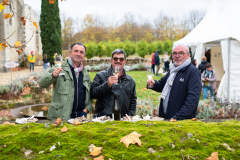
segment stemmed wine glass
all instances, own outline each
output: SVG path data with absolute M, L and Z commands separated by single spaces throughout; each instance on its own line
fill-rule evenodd
M 155 74 L 153 74 L 151 69 L 147 69 L 147 74 L 148 80 L 152 80 L 152 79 L 154 75 Z M 149 86 L 147 87 L 152 88 L 154 86 Z
M 63 62 L 63 60 L 61 55 L 59 56 L 59 59 L 57 60 L 57 58 L 55 57 L 55 64 L 58 65 L 58 67 L 61 67 Z M 64 75 L 65 73 L 63 73 L 63 71 L 59 74 L 59 76 Z M 59 60 L 59 61 L 58 61 Z
M 113 75 L 118 78 L 119 72 L 120 72 L 120 68 L 119 67 L 115 67 L 113 71 Z M 117 82 L 116 84 L 118 84 Z

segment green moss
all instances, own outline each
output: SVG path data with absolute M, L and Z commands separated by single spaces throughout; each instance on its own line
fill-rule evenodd
M 188 120 L 174 123 L 163 121 L 158 122 L 154 121 L 124 122 L 90 123 L 86 123 L 79 126 L 74 126 L 69 124 L 65 124 L 69 130 L 65 133 L 61 133 L 62 126 L 56 128 L 52 126 L 49 128 L 44 128 L 44 124 L 29 124 L 10 126 L 6 126 L 0 125 L 0 153 L 3 159 L 21 159 L 25 158 L 22 149 L 30 149 L 34 152 L 30 156 L 34 159 L 84 159 L 84 157 L 92 158 L 89 154 L 88 145 L 93 144 L 99 147 L 103 147 L 102 155 L 106 155 L 106 159 L 110 158 L 115 159 L 180 159 L 190 157 L 194 157 L 197 159 L 203 159 L 209 157 L 212 152 L 219 152 L 219 159 L 225 158 L 226 159 L 238 159 L 240 156 L 240 137 L 239 139 L 240 131 L 240 122 L 236 121 L 229 121 L 221 123 L 213 123 L 195 122 Z M 119 143 L 121 138 L 133 132 L 134 130 L 143 136 L 140 138 L 143 147 L 130 144 L 128 149 L 123 143 Z M 221 144 L 226 143 L 232 148 L 235 149 L 235 152 L 229 151 L 226 147 Z M 152 148 L 158 152 L 151 154 L 148 152 L 148 148 Z M 49 149 L 56 144 L 56 149 L 50 152 Z M 188 137 L 188 133 L 192 133 L 192 137 Z M 44 151 L 44 153 L 39 154 L 40 151 Z M 174 143 L 175 148 L 171 147 Z M 60 146 L 56 143 L 60 142 Z

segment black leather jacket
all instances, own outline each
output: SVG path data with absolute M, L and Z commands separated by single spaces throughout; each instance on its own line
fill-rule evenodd
M 124 70 L 124 74 L 118 81 L 118 85 L 113 85 L 111 89 L 108 85 L 108 77 L 113 76 L 112 71 L 112 67 L 111 67 L 107 70 L 105 70 L 98 73 L 96 75 L 91 86 L 90 94 L 91 98 L 96 99 L 97 99 L 95 106 L 95 112 L 94 116 L 112 115 L 112 108 L 114 101 L 114 93 L 117 93 L 117 97 L 121 110 L 121 117 L 125 116 L 125 114 L 132 116 L 134 115 L 136 108 L 136 101 L 137 99 L 135 87 L 135 82 L 133 78 L 131 76 L 127 75 L 125 71 Z

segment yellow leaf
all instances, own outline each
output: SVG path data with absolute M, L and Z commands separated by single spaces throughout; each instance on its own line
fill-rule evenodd
M 4 19 L 8 20 L 6 19 L 11 18 L 12 18 L 12 14 L 11 13 L 9 14 L 4 14 Z
M 136 143 L 140 146 L 142 147 L 141 142 L 142 141 L 138 138 L 141 137 L 141 134 L 138 134 L 138 133 L 134 131 L 134 132 L 122 138 L 121 138 L 120 142 L 123 142 L 126 146 L 128 149 L 129 144 L 136 144 Z
M 101 156 L 93 159 L 96 160 L 104 160 L 105 155 L 103 155 Z
M 33 22 L 33 24 L 39 31 L 40 29 L 38 27 L 38 26 L 36 22 Z
M 21 41 L 17 41 L 14 46 L 17 47 L 22 46 Z
M 171 117 L 170 122 L 176 122 L 177 120 L 172 118 Z
M 0 51 L 3 51 L 2 47 L 2 43 L 0 43 Z
M 213 152 L 210 157 L 205 160 L 219 160 L 218 156 L 218 152 Z
M 64 126 L 61 130 L 61 132 L 67 132 L 67 130 L 68 130 L 66 126 Z
M 2 124 L 3 125 L 15 125 L 15 123 L 11 123 L 7 121 Z
M 100 154 L 102 149 L 104 148 L 102 147 L 100 147 L 92 146 L 92 152 L 89 154 L 93 156 L 98 156 Z
M 0 3 L 0 14 L 2 10 L 5 9 L 5 5 L 4 7 L 2 3 Z
M 197 121 L 197 118 L 192 118 L 192 121 Z

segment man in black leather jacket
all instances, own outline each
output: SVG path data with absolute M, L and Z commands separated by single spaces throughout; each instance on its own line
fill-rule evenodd
M 133 116 L 135 112 L 136 108 L 136 101 L 137 99 L 135 85 L 136 87 L 135 82 L 133 78 L 127 74 L 123 68 L 126 63 L 126 53 L 121 49 L 117 49 L 112 52 L 111 61 L 111 67 L 108 69 L 100 72 L 96 74 L 96 75 L 91 86 L 90 94 L 91 98 L 96 99 L 97 99 L 95 106 L 95 112 L 94 116 L 104 116 L 102 115 L 111 116 L 112 114 L 112 108 L 114 101 L 114 94 L 117 94 L 117 99 L 120 106 L 121 112 L 121 117 L 125 116 L 125 114 L 128 114 L 129 116 Z M 113 69 L 115 69 L 115 67 L 121 68 L 118 77 L 114 76 L 113 75 Z

